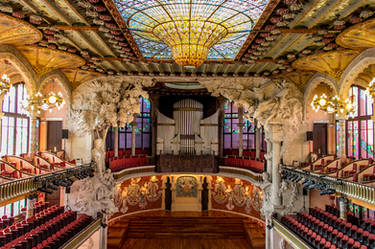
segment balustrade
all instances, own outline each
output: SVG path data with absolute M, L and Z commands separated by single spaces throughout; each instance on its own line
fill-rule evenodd
M 42 187 L 42 181 L 56 177 L 57 178 L 65 176 L 75 176 L 73 175 L 89 168 L 92 168 L 92 165 L 83 165 L 81 166 L 77 166 L 72 168 L 56 171 L 52 173 L 25 178 L 15 180 L 6 182 L 0 184 L 0 202 L 4 202 L 12 199 L 38 190 L 38 188 Z

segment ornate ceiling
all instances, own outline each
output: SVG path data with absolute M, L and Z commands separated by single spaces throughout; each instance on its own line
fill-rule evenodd
M 358 26 L 362 32 L 360 36 L 373 35 L 375 1 L 371 0 L 256 0 L 252 1 L 228 0 L 220 1 L 221 5 L 214 1 L 196 0 L 192 1 L 100 0 L 3 0 L 0 6 L 0 44 L 10 44 L 17 46 L 33 43 L 33 47 L 44 47 L 58 58 L 72 58 L 75 62 L 49 68 L 64 68 L 65 75 L 77 85 L 86 77 L 95 77 L 96 73 L 132 75 L 137 76 L 172 76 L 176 77 L 217 76 L 270 76 L 278 78 L 287 78 L 296 83 L 301 90 L 315 71 L 321 71 L 335 78 L 339 76 L 344 64 L 350 62 L 351 56 L 342 51 L 344 46 L 355 50 L 348 53 L 355 54 L 364 47 L 373 46 L 373 38 L 365 42 L 358 40 Z M 197 15 L 204 10 L 213 12 L 217 8 L 218 18 L 233 24 L 235 32 L 216 45 L 210 50 L 208 59 L 200 67 L 190 68 L 179 66 L 173 61 L 165 44 L 150 33 L 150 29 L 160 18 L 168 20 L 167 14 L 174 10 L 177 17 L 183 15 L 190 11 L 196 11 Z M 330 60 L 332 56 L 335 64 L 326 63 L 323 69 L 317 66 L 307 65 L 318 60 Z M 86 76 L 76 78 L 74 71 L 79 72 L 87 72 Z M 11 40 L 7 37 L 10 25 L 15 39 Z M 343 64 L 337 65 L 337 60 L 344 60 Z

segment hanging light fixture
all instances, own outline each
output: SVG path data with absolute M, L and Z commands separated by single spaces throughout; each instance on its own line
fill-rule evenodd
M 213 59 L 234 59 L 240 50 L 246 39 L 270 1 L 269 0 L 255 1 L 232 0 L 214 1 L 210 1 L 192 0 L 188 1 L 178 0 L 164 1 L 154 0 L 143 1 L 123 0 L 113 0 L 128 26 L 145 58 L 160 59 L 168 59 L 172 57 L 176 63 L 182 66 L 195 67 L 199 66 L 205 62 L 206 58 Z
M 61 91 L 56 94 L 54 92 L 50 92 L 47 96 L 45 96 L 40 92 L 36 92 L 31 98 L 26 100 L 23 106 L 31 112 L 35 112 L 39 115 L 41 110 L 46 111 L 52 112 L 52 109 L 56 108 L 59 110 L 64 106 L 65 102 L 64 100 Z
M 339 116 L 346 117 L 346 118 L 353 115 L 355 111 L 354 96 L 352 96 L 348 98 L 343 101 L 337 96 L 334 96 L 330 98 L 328 98 L 326 94 L 323 93 L 320 97 L 317 95 L 315 95 L 311 103 L 313 110 L 317 112 L 317 111 L 321 110 L 328 113 L 333 114 L 335 114 Z
M 0 80 L 0 95 L 5 95 L 9 90 L 11 86 L 10 79 L 6 74 L 3 74 Z
M 375 99 L 375 77 L 369 84 L 369 85 L 366 89 L 365 94 L 369 96 L 370 96 L 372 101 Z

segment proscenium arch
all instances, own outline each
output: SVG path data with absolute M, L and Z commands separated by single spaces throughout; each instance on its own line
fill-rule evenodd
M 24 82 L 29 93 L 31 93 L 37 86 L 37 77 L 31 65 L 27 59 L 15 48 L 13 46 L 7 45 L 0 45 L 0 59 L 5 59 L 9 61 L 19 72 L 21 74 L 23 82 Z
M 339 94 L 340 98 L 345 99 L 348 97 L 350 88 L 353 84 L 356 84 L 361 86 L 365 88 L 367 87 L 367 85 L 363 85 L 363 82 L 355 82 L 356 79 L 360 73 L 361 73 L 372 64 L 375 64 L 375 48 L 369 48 L 357 56 L 347 67 L 343 73 L 340 80 L 339 85 Z

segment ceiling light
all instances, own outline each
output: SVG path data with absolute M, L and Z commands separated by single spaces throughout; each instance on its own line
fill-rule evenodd
M 195 0 L 185 1 L 181 0 L 165 1 L 151 0 L 147 1 L 113 0 L 135 38 L 145 58 L 157 58 L 166 59 L 173 57 L 176 63 L 182 66 L 200 66 L 207 58 L 218 59 L 234 59 L 252 29 L 266 7 L 269 0 L 259 1 L 205 1 Z

